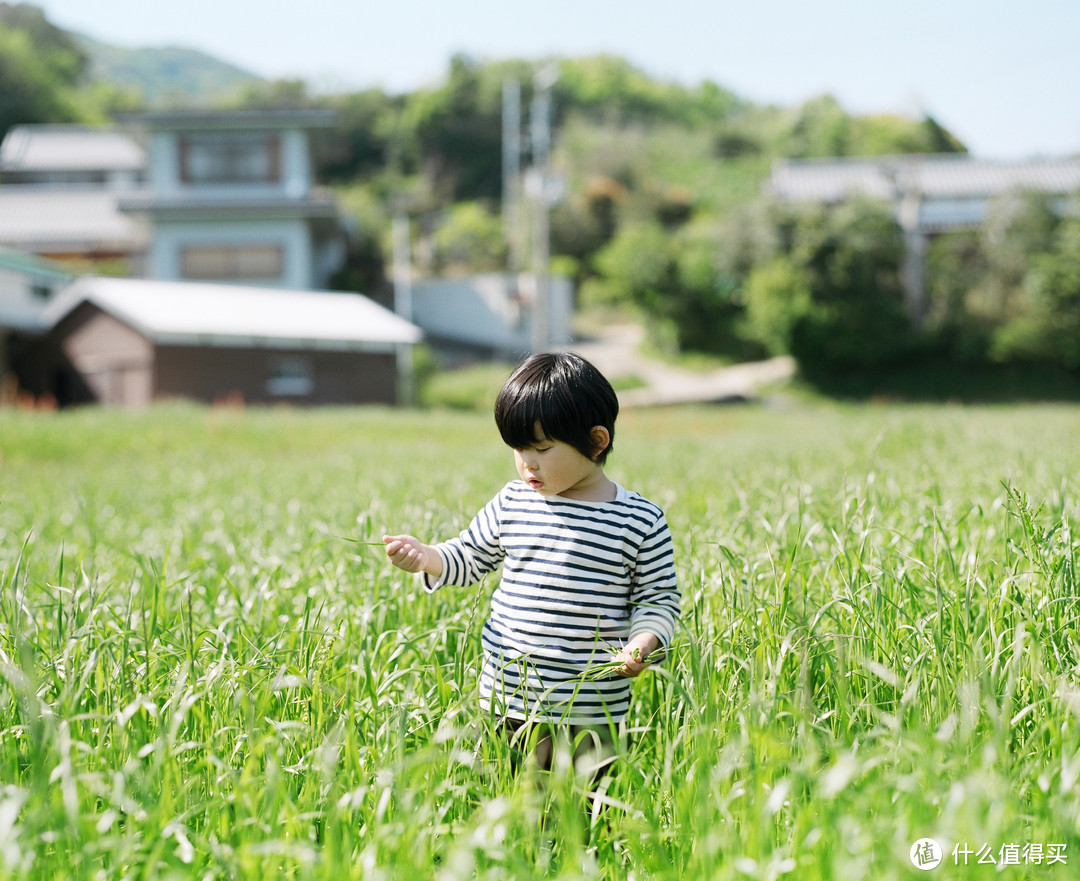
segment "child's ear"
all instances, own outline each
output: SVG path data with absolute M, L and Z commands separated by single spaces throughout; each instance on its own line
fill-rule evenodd
M 598 425 L 590 429 L 590 441 L 592 442 L 594 451 L 593 458 L 600 456 L 610 445 L 611 440 L 610 433 L 606 427 Z

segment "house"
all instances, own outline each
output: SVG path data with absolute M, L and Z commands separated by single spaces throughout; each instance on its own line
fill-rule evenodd
M 119 210 L 119 197 L 144 185 L 145 152 L 135 139 L 115 130 L 69 125 L 32 125 L 11 128 L 0 145 L 0 246 L 47 258 L 79 264 L 82 269 L 105 263 L 139 273 L 149 234 L 141 222 Z
M 960 153 L 882 157 L 793 160 L 779 160 L 774 164 L 766 191 L 779 200 L 790 202 L 836 204 L 857 195 L 892 203 L 898 222 L 904 232 L 906 249 L 904 273 L 905 296 L 910 317 L 919 322 L 925 309 L 922 260 L 929 237 L 945 231 L 978 227 L 985 219 L 992 200 L 1013 192 L 1038 192 L 1060 197 L 1061 206 L 1080 193 L 1080 157 L 1007 161 L 976 159 Z
M 345 261 L 346 239 L 333 198 L 315 185 L 311 158 L 313 133 L 332 127 L 335 114 L 324 110 L 245 110 L 224 112 L 184 111 L 124 115 L 114 129 L 63 125 L 19 126 L 10 130 L 0 145 L 0 245 L 77 265 L 81 271 L 107 264 L 109 273 L 172 280 L 216 281 L 300 289 L 323 289 Z
M 72 275 L 63 266 L 14 249 L 0 248 L 0 335 L 6 330 L 34 333 L 42 329 L 44 311 L 60 291 L 72 281 Z
M 84 276 L 72 284 L 44 313 L 48 332 L 16 365 L 22 386 L 36 395 L 51 394 L 63 405 L 90 403 L 135 407 L 162 398 L 182 397 L 207 402 L 239 400 L 249 403 L 342 404 L 397 402 L 399 365 L 403 353 L 423 336 L 417 327 L 360 294 Z
M 489 273 L 457 278 L 435 279 L 412 282 L 410 292 L 412 319 L 423 331 L 428 342 L 452 358 L 474 354 L 484 356 L 496 355 L 516 359 L 533 351 L 535 347 L 533 313 L 535 278 L 530 274 Z M 544 344 L 557 347 L 569 343 L 572 338 L 573 293 L 570 279 L 554 276 L 547 278 L 548 290 Z
M 71 275 L 61 266 L 23 252 L 0 247 L 0 383 L 7 387 L 5 380 L 9 376 L 11 359 L 42 329 L 44 311 L 62 289 L 70 283 Z
M 332 197 L 315 186 L 311 158 L 310 133 L 333 126 L 334 112 L 321 110 L 244 110 L 232 112 L 156 112 L 121 117 L 145 136 L 148 154 L 147 187 L 124 196 L 119 207 L 130 216 L 144 219 L 151 231 L 145 274 L 153 279 L 225 282 L 298 289 L 323 289 L 344 260 L 346 241 Z

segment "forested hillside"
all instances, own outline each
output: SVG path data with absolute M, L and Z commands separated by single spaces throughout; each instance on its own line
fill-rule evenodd
M 80 34 L 75 36 L 75 42 L 87 57 L 89 80 L 127 91 L 133 102 L 152 107 L 215 103 L 241 94 L 261 82 L 261 78 L 234 65 L 192 49 L 174 46 L 158 48 L 129 48 L 110 45 Z

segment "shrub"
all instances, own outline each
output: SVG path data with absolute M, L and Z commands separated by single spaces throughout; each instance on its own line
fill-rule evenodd
M 810 306 L 795 316 L 790 335 L 790 349 L 806 373 L 831 372 L 882 366 L 894 362 L 908 352 L 913 341 L 910 324 L 904 309 L 900 272 L 903 248 L 902 233 L 886 207 L 872 202 L 856 200 L 830 210 L 806 212 L 797 218 L 789 239 L 788 257 L 808 282 Z
M 797 323 L 807 316 L 812 306 L 810 285 L 806 274 L 787 257 L 780 256 L 756 267 L 749 274 L 746 284 L 746 314 L 748 332 L 773 354 L 783 354 L 791 351 L 792 332 Z

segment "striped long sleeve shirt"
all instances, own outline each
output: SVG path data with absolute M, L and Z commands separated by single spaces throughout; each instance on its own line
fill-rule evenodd
M 520 481 L 513 481 L 485 506 L 459 536 L 436 546 L 444 567 L 440 578 L 422 577 L 428 592 L 449 584 L 467 587 L 502 565 L 501 581 L 492 595 L 490 613 L 482 632 L 484 660 L 480 683 L 481 702 L 490 712 L 516 719 L 538 719 L 573 724 L 602 724 L 623 719 L 628 709 L 631 681 L 616 675 L 598 679 L 581 675 L 588 669 L 609 660 L 611 650 L 642 631 L 652 632 L 666 646 L 671 641 L 681 606 L 670 532 L 663 510 L 641 496 L 619 487 L 614 502 L 593 502 L 542 496 Z

